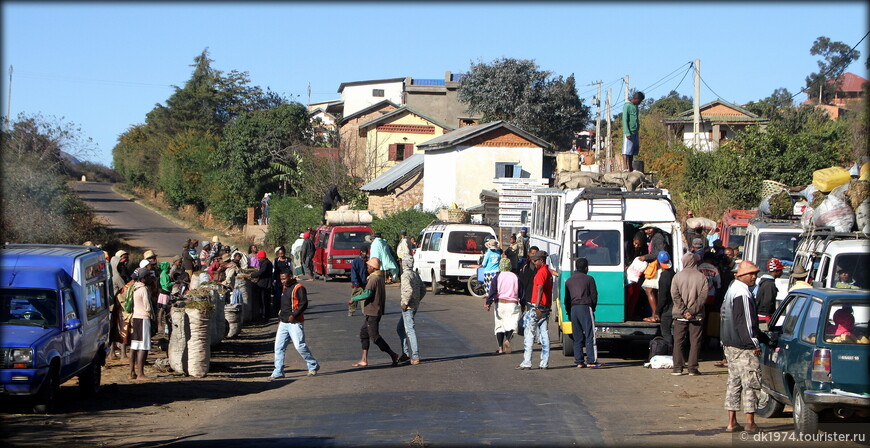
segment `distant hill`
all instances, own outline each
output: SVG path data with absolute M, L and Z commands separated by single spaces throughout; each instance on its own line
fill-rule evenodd
M 68 162 L 71 165 L 77 165 L 81 163 L 81 161 L 74 156 L 63 151 L 60 151 L 60 154 L 61 158 Z

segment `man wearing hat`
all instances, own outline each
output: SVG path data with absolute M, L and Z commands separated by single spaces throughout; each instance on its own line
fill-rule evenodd
M 147 355 L 151 347 L 151 332 L 154 315 L 151 294 L 150 290 L 156 279 L 152 271 L 143 266 L 134 271 L 133 277 L 137 280 L 134 284 L 131 342 L 130 370 L 128 378 L 145 381 L 149 379 L 144 373 L 144 366 Z M 148 260 L 142 260 L 142 264 L 148 265 Z
M 250 275 L 254 286 L 253 290 L 256 301 L 260 307 L 260 318 L 265 321 L 272 317 L 271 308 L 272 295 L 273 267 L 264 250 L 261 250 L 256 254 L 260 264 L 257 272 Z
M 671 292 L 672 281 L 675 273 L 669 254 L 665 251 L 660 251 L 657 257 L 660 275 L 659 278 L 659 286 L 657 294 L 657 307 L 654 314 L 654 318 L 658 318 L 660 322 L 660 327 L 661 335 L 669 345 L 669 347 L 673 347 L 674 342 L 673 333 L 673 300 Z
M 838 276 L 838 281 L 835 283 L 834 288 L 843 289 L 859 289 L 855 281 L 851 272 L 841 266 L 838 266 L 836 271 Z
M 808 282 L 808 273 L 804 266 L 800 265 L 794 267 L 791 273 L 791 278 L 796 279 L 789 290 L 790 291 L 796 289 L 810 288 L 814 287 Z
M 775 310 L 778 291 L 775 280 L 781 277 L 783 272 L 783 264 L 778 258 L 771 258 L 767 264 L 767 273 L 761 276 L 756 287 L 755 292 L 757 306 L 757 310 L 759 317 L 764 317 L 765 322 Z
M 759 395 L 761 391 L 760 344 L 769 342 L 767 336 L 759 330 L 755 298 L 750 288 L 755 284 L 759 270 L 755 264 L 749 261 L 742 261 L 739 266 L 735 278 L 728 289 L 721 309 L 720 332 L 721 341 L 728 364 L 728 378 L 725 402 L 725 408 L 728 412 L 729 421 L 726 428 L 726 432 L 740 432 L 745 428 L 738 424 L 736 416 L 742 405 L 746 420 L 746 431 L 757 432 L 758 428 L 754 420 L 754 415 L 759 403 Z
M 218 258 L 220 253 L 221 253 L 222 245 L 217 234 L 212 239 L 207 262 L 210 263 L 215 259 Z
M 386 295 L 385 288 L 385 275 L 381 268 L 380 259 L 373 257 L 366 262 L 369 275 L 365 289 L 362 293 L 351 298 L 348 303 L 363 301 L 363 312 L 365 320 L 360 332 L 360 337 L 362 352 L 360 360 L 352 365 L 356 367 L 368 367 L 367 356 L 372 340 L 379 349 L 390 356 L 393 366 L 398 365 L 399 355 L 392 350 L 389 345 L 379 333 L 379 324 L 384 312 Z
M 689 375 L 699 375 L 698 366 L 698 357 L 702 343 L 703 319 L 705 315 L 705 304 L 708 296 L 709 284 L 707 277 L 698 270 L 698 259 L 694 253 L 687 253 L 682 256 L 682 271 L 674 275 L 671 285 L 671 292 L 673 303 L 672 311 L 674 340 L 673 351 L 673 375 L 683 375 L 683 368 L 687 366 Z M 683 348 L 688 339 L 689 353 L 687 363 Z
M 110 261 L 110 266 L 112 270 L 112 276 L 113 294 L 117 295 L 120 290 L 130 281 L 130 275 L 128 266 L 129 256 L 127 252 L 123 250 L 118 250 Z

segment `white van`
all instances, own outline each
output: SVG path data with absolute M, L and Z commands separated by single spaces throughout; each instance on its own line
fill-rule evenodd
M 794 261 L 795 266 L 803 266 L 808 274 L 808 280 L 815 288 L 870 289 L 870 239 L 867 235 L 860 232 L 838 233 L 829 227 L 812 229 L 804 233 L 798 245 Z M 846 278 L 841 280 L 839 271 L 846 272 Z M 789 279 L 790 288 L 797 279 Z
M 799 220 L 790 219 L 752 218 L 746 230 L 743 258 L 756 264 L 760 270 L 758 282 L 763 274 L 767 273 L 767 263 L 772 258 L 776 258 L 783 262 L 783 275 L 774 281 L 778 291 L 776 301 L 777 307 L 787 295 L 789 278 L 800 236 L 803 231 Z
M 630 320 L 632 310 L 626 310 L 625 297 L 626 277 L 625 244 L 631 240 L 642 225 L 648 223 L 659 229 L 664 236 L 676 271 L 680 271 L 683 248 L 680 226 L 668 191 L 663 189 L 651 189 L 628 191 L 623 188 L 582 188 L 574 190 L 542 189 L 533 192 L 533 206 L 530 225 L 530 245 L 548 252 L 548 266 L 560 276 L 554 282 L 553 301 L 556 307 L 555 313 L 564 355 L 573 356 L 572 327 L 568 310 L 563 301 L 566 281 L 572 274 L 574 262 L 579 257 L 587 258 L 589 264 L 589 275 L 595 279 L 598 292 L 598 304 L 596 312 L 596 338 L 652 339 L 660 324 Z
M 485 251 L 484 241 L 489 238 L 495 238 L 495 233 L 492 227 L 484 225 L 437 223 L 423 229 L 419 238 L 420 245 L 414 255 L 414 266 L 423 281 L 432 283 L 432 293 L 437 294 L 445 287 L 453 289 L 467 289 L 471 292 L 470 281 L 476 279 L 477 271 L 481 256 Z

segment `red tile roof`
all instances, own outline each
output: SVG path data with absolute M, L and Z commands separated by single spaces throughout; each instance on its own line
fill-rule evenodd
M 842 84 L 839 90 L 844 92 L 849 91 L 859 91 L 863 90 L 863 84 L 869 81 L 868 80 L 860 76 L 854 74 L 850 72 L 846 72 L 841 76 Z

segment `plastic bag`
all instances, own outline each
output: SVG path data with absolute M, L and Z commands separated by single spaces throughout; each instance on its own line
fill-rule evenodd
M 672 356 L 666 355 L 657 355 L 652 357 L 648 363 L 644 364 L 644 367 L 656 369 L 673 369 L 673 360 Z
M 870 200 L 865 200 L 855 209 L 855 213 L 856 223 L 858 231 L 866 234 L 870 234 Z
M 803 196 L 808 202 L 812 202 L 814 199 L 814 193 L 818 191 L 819 191 L 816 187 L 812 185 L 808 185 L 805 189 L 800 192 L 801 196 Z
M 855 222 L 855 215 L 851 207 L 843 200 L 830 194 L 822 203 L 821 205 L 814 210 L 814 223 L 818 226 L 828 226 L 833 227 L 836 232 L 850 232 Z
M 648 263 L 645 261 L 635 258 L 629 267 L 626 272 L 626 277 L 629 284 L 633 283 L 637 283 L 639 279 L 643 275 Z

